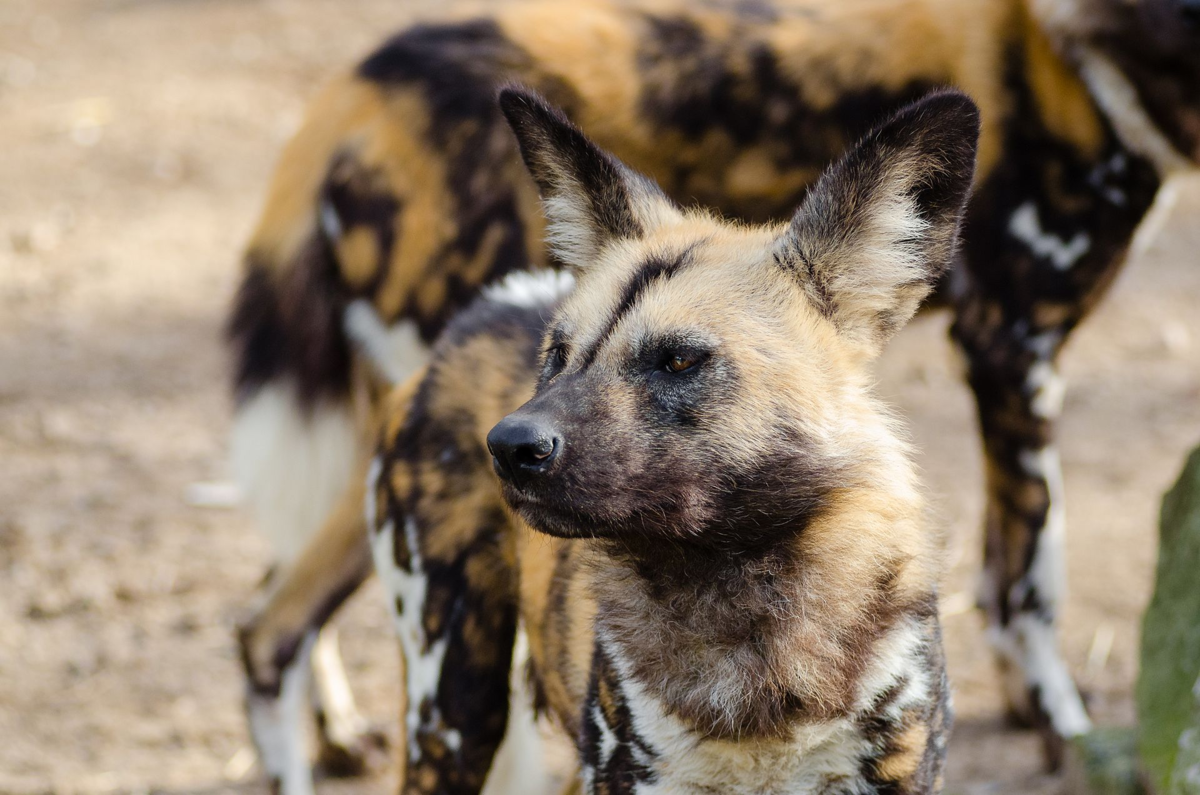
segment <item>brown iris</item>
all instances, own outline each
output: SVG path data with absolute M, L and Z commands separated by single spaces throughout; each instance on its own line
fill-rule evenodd
M 686 371 L 695 365 L 696 361 L 695 357 L 684 355 L 676 355 L 669 358 L 665 364 L 665 368 L 672 373 L 680 373 Z

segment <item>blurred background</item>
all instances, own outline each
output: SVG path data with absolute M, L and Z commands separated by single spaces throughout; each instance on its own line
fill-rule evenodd
M 0 793 L 263 792 L 241 711 L 242 679 L 232 639 L 269 554 L 241 510 L 201 505 L 193 485 L 223 480 L 230 404 L 220 326 L 237 279 L 239 251 L 256 217 L 273 162 L 321 80 L 358 59 L 391 30 L 438 11 L 439 3 L 408 0 L 0 0 Z M 1139 615 L 1150 594 L 1159 501 L 1200 432 L 1200 182 L 1184 183 L 1160 233 L 1147 237 L 1102 307 L 1076 336 L 1064 359 L 1069 385 L 1061 439 L 1068 494 L 1070 598 L 1063 619 L 1065 651 L 1101 723 L 1132 723 Z M 922 317 L 893 344 L 879 368 L 882 390 L 910 419 L 938 523 L 949 533 L 951 562 L 943 607 L 959 719 L 951 746 L 948 791 L 965 795 L 1056 792 L 1057 781 L 1042 774 L 1038 739 L 1005 726 L 996 676 L 972 604 L 980 551 L 982 476 L 972 407 L 946 334 L 946 316 Z M 396 645 L 377 588 L 358 596 L 340 622 L 352 682 L 370 716 L 388 727 L 396 723 Z M 395 789 L 387 774 L 374 779 L 320 784 L 327 792 L 376 793 Z

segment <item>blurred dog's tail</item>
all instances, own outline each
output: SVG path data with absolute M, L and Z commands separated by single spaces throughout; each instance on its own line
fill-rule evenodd
M 267 263 L 252 248 L 226 331 L 234 359 L 235 412 L 231 448 L 233 472 L 263 531 L 270 540 L 279 561 L 291 560 L 325 519 L 345 487 L 360 445 L 351 394 L 351 349 L 343 324 L 332 252 L 317 230 L 281 263 Z
M 423 361 L 425 348 L 411 320 L 385 325 L 367 298 L 357 298 L 347 286 L 338 261 L 338 245 L 345 232 L 334 177 L 347 141 L 360 135 L 362 92 L 343 84 L 334 84 L 313 104 L 316 111 L 287 146 L 273 176 L 262 218 L 246 252 L 242 279 L 226 329 L 232 355 L 236 405 L 231 448 L 234 475 L 261 528 L 271 540 L 279 563 L 292 559 L 330 513 L 343 489 L 365 442 L 366 417 L 356 414 L 355 379 L 367 370 L 354 362 L 366 361 L 379 381 L 398 383 Z

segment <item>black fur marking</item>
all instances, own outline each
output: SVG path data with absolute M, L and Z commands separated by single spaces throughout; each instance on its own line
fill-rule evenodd
M 670 335 L 640 341 L 624 375 L 638 386 L 645 382 L 646 397 L 642 417 L 649 427 L 663 424 L 692 428 L 702 427 L 708 421 L 719 417 L 738 393 L 739 381 L 736 364 L 721 358 L 706 342 L 685 336 Z M 694 362 L 690 368 L 681 372 L 670 372 L 666 366 L 667 359 L 677 355 Z
M 1200 28 L 1196 27 L 1196 7 L 1173 0 L 1147 0 L 1132 4 L 1110 3 L 1108 11 L 1119 16 L 1098 37 L 1097 44 L 1134 86 L 1141 104 L 1157 128 L 1161 130 L 1177 151 L 1194 161 L 1200 159 Z
M 634 793 L 638 784 L 649 784 L 657 780 L 654 772 L 642 762 L 656 760 L 657 754 L 636 731 L 631 712 L 620 686 L 620 677 L 601 644 L 597 641 L 594 651 L 588 693 L 585 701 L 578 744 L 583 764 L 593 770 L 593 793 L 608 795 L 622 795 Z M 603 734 L 606 728 L 616 740 L 608 757 L 603 756 Z M 606 726 L 602 727 L 597 722 L 597 713 Z
M 861 771 L 865 779 L 875 788 L 875 792 L 902 795 L 931 792 L 945 762 L 946 741 L 952 720 L 949 685 L 946 673 L 940 625 L 937 620 L 936 600 L 931 598 L 926 613 L 928 636 L 922 648 L 922 669 L 938 677 L 930 685 L 936 696 L 919 711 L 906 711 L 896 719 L 886 714 L 909 684 L 908 677 L 902 678 L 882 693 L 859 723 L 864 735 L 874 745 L 874 752 L 861 762 Z M 927 744 L 912 776 L 899 781 L 884 777 L 880 767 L 889 757 L 899 752 L 912 752 L 899 746 L 898 741 L 912 725 L 924 724 L 927 730 Z
M 456 204 L 449 212 L 459 227 L 441 250 L 431 257 L 422 279 L 443 281 L 446 296 L 434 306 L 424 306 L 412 296 L 400 314 L 414 319 L 425 342 L 433 342 L 450 318 L 466 307 L 478 293 L 480 285 L 530 265 L 518 199 L 508 170 L 514 154 L 513 142 L 496 104 L 496 87 L 517 74 L 530 74 L 535 68 L 530 56 L 504 36 L 494 21 L 483 19 L 454 24 L 418 25 L 393 38 L 359 67 L 361 77 L 386 84 L 417 86 L 430 107 L 431 123 L 426 134 L 430 148 L 444 158 L 448 165 L 447 183 Z M 441 270 L 441 264 L 455 259 L 472 260 L 478 256 L 483 243 L 498 227 L 502 238 L 479 281 L 466 281 L 458 269 Z M 571 90 L 547 76 L 540 87 L 564 103 L 574 101 Z
M 517 622 L 515 584 L 501 593 L 476 589 L 466 574 L 471 559 L 489 558 L 498 569 L 501 555 L 497 530 L 505 524 L 505 516 L 499 511 L 481 516 L 476 533 L 450 560 L 424 560 L 428 586 L 421 621 L 425 637 L 424 653 L 441 640 L 447 643 L 435 698 L 421 702 L 416 739 L 419 755 L 408 762 L 412 781 L 421 782 L 424 776 L 415 772 L 429 767 L 435 771 L 440 792 L 478 792 L 503 736 L 509 707 L 508 675 Z M 458 732 L 459 746 L 456 750 L 448 744 L 447 731 Z
M 476 336 L 487 336 L 506 343 L 510 342 L 521 351 L 524 361 L 536 368 L 539 362 L 541 341 L 547 325 L 557 305 L 553 303 L 537 306 L 519 306 L 499 300 L 480 298 L 452 320 L 439 341 L 435 351 L 439 353 L 459 347 Z
M 1124 149 L 1110 128 L 1105 130 L 1106 141 L 1098 158 L 1090 160 L 1069 143 L 1057 138 L 1041 123 L 1037 100 L 1025 79 L 1023 50 L 1016 48 L 1009 56 L 1006 84 L 1016 104 L 1005 125 L 1006 157 L 986 178 L 973 200 L 964 225 L 965 263 L 974 293 L 985 295 L 999 311 L 1005 327 L 1023 329 L 1025 338 L 1049 330 L 1032 324 L 1038 304 L 1058 304 L 1072 308 L 1064 325 L 1054 330 L 1067 333 L 1095 301 L 1095 293 L 1104 289 L 1124 257 L 1128 243 L 1159 189 L 1160 181 L 1150 163 Z M 1033 203 L 1042 230 L 1068 241 L 1081 231 L 1089 235 L 1089 248 L 1070 268 L 1061 271 L 1010 233 L 1011 216 L 1026 203 Z M 1120 191 L 1123 201 L 1111 201 L 1112 191 Z M 961 338 L 971 336 L 965 328 L 955 334 Z M 1118 169 L 1107 166 L 1115 159 L 1123 164 Z
M 567 341 L 565 333 L 561 328 L 555 328 L 550 333 L 547 345 L 542 357 L 542 364 L 538 384 L 539 388 L 563 371 L 569 362 L 570 354 L 570 347 Z
M 264 385 L 281 378 L 292 382 L 302 407 L 310 409 L 322 400 L 343 400 L 349 391 L 350 351 L 341 322 L 345 298 L 331 251 L 326 241 L 314 235 L 297 255 L 297 259 L 278 282 L 269 267 L 258 261 L 255 252 L 248 254 L 248 265 L 226 328 L 226 334 L 235 357 L 235 393 L 239 402 L 249 399 Z
M 419 85 L 430 108 L 433 122 L 432 136 L 436 141 L 460 124 L 495 116 L 495 86 L 505 80 L 504 69 L 519 70 L 532 62 L 523 50 L 506 38 L 494 20 L 480 18 L 459 23 L 414 25 L 392 38 L 359 66 L 358 73 L 362 78 L 379 83 L 407 83 Z
M 1036 585 L 1030 583 L 1019 607 L 1019 614 L 1035 614 L 1039 619 L 1047 624 L 1052 624 L 1054 620 L 1054 614 L 1050 605 L 1046 603 Z
M 378 245 L 379 262 L 373 278 L 366 284 L 357 287 L 356 293 L 371 295 L 379 288 L 387 274 L 396 240 L 399 214 L 403 207 L 402 201 L 388 192 L 376 188 L 375 184 L 383 181 L 364 170 L 351 153 L 343 152 L 336 155 L 331 162 L 321 194 L 321 204 L 334 210 L 344 235 L 362 226 L 374 231 Z
M 560 111 L 532 94 L 507 88 L 500 95 L 500 105 L 517 139 L 523 159 L 544 199 L 566 194 L 576 201 L 587 203 L 593 227 L 610 238 L 640 238 L 643 233 L 642 226 L 634 216 L 631 204 L 631 190 L 641 190 L 657 194 L 659 188 L 630 171 L 594 144 Z
M 914 80 L 892 91 L 876 87 L 842 91 L 834 105 L 817 111 L 806 102 L 802 88 L 786 77 L 775 53 L 759 32 L 753 18 L 747 16 L 745 27 L 720 40 L 710 38 L 694 21 L 682 16 L 662 16 L 644 13 L 645 30 L 637 58 L 644 82 L 640 103 L 644 115 L 666 130 L 678 130 L 690 141 L 699 142 L 718 132 L 728 136 L 732 144 L 723 156 L 732 157 L 751 148 L 762 147 L 778 169 L 817 169 L 826 165 L 885 116 L 950 80 L 948 73 L 942 81 Z M 747 198 L 733 201 L 721 191 L 690 184 L 687 171 L 660 175 L 670 195 L 686 196 L 699 203 L 750 221 L 768 221 L 799 204 L 807 189 L 799 188 L 794 196 L 770 199 Z
M 778 431 L 777 448 L 761 458 L 749 470 L 733 474 L 728 485 L 716 492 L 718 496 L 712 509 L 713 518 L 704 534 L 705 539 L 719 548 L 749 550 L 773 545 L 804 532 L 808 525 L 822 513 L 836 490 L 853 489 L 856 485 L 843 465 L 820 454 L 814 440 L 802 437 L 794 427 L 782 426 Z
M 412 570 L 412 555 L 404 528 L 405 522 L 412 521 L 419 528 L 437 526 L 430 518 L 427 506 L 452 503 L 477 486 L 473 479 L 480 469 L 490 469 L 490 456 L 473 433 L 474 417 L 437 410 L 433 403 L 439 387 L 437 373 L 432 371 L 422 380 L 410 404 L 407 417 L 390 450 L 391 465 L 406 466 L 416 472 L 422 462 L 437 462 L 441 475 L 439 491 L 429 492 L 414 478 L 409 495 L 399 495 L 389 492 L 389 514 L 395 523 L 393 554 L 396 565 L 407 572 Z M 521 307 L 480 297 L 469 308 L 454 319 L 441 337 L 434 353 L 435 368 L 447 359 L 447 352 L 462 346 L 475 337 L 482 336 L 509 343 L 523 354 L 524 362 L 531 373 L 536 371 L 540 342 L 551 307 Z M 496 526 L 503 525 L 503 516 L 488 516 L 487 522 Z M 386 472 L 382 482 L 391 484 Z
M 409 547 L 406 529 L 406 522 L 412 521 L 409 507 L 412 503 L 410 495 L 398 495 L 393 492 L 389 483 L 387 487 L 388 501 L 387 515 L 392 522 L 393 531 L 392 544 L 392 554 L 393 562 L 398 568 L 407 573 L 413 573 L 413 551 Z
M 667 281 L 688 265 L 691 261 L 690 250 L 673 257 L 661 256 L 650 259 L 641 265 L 624 287 L 615 308 L 610 314 L 605 328 L 590 347 L 582 352 L 580 369 L 586 369 L 592 365 L 600 350 L 609 339 L 624 316 L 635 307 L 639 299 L 651 285 Z
M 828 282 L 828 274 L 813 267 L 813 263 L 798 250 L 796 246 L 787 243 L 774 254 L 774 260 L 777 265 L 808 287 L 806 293 L 822 316 L 830 320 L 836 316 L 837 302 Z

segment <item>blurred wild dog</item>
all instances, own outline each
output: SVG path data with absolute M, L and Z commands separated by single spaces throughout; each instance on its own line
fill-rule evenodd
M 278 716 L 285 671 L 315 662 L 326 755 L 353 765 L 360 759 L 360 726 L 332 644 L 299 642 L 370 569 L 364 540 L 328 538 L 306 559 L 296 555 L 322 525 L 356 513 L 371 421 L 379 406 L 369 360 L 383 363 L 382 381 L 399 382 L 420 364 L 431 341 L 485 283 L 515 269 L 548 264 L 536 196 L 493 99 L 497 83 L 513 79 L 541 90 L 607 149 L 657 180 L 669 196 L 754 222 L 783 218 L 800 202 L 819 170 L 876 120 L 935 86 L 958 85 L 982 106 L 982 127 L 975 195 L 964 223 L 964 250 L 937 292 L 956 314 L 952 332 L 967 358 L 987 456 L 986 568 L 981 593 L 1012 709 L 1054 739 L 1086 730 L 1089 721 L 1055 641 L 1055 615 L 1062 596 L 1063 494 L 1053 429 L 1064 397 L 1055 362 L 1064 341 L 1105 292 L 1168 173 L 1200 161 L 1200 0 L 705 0 L 582 1 L 505 3 L 472 18 L 409 28 L 319 94 L 303 128 L 286 150 L 247 255 L 244 281 L 230 322 L 239 397 L 233 455 L 243 482 L 280 559 L 268 606 L 242 633 L 255 722 Z M 272 772 L 305 761 L 296 736 L 265 752 Z
M 543 200 L 553 254 L 574 277 L 511 275 L 449 324 L 424 375 L 396 396 L 366 481 L 366 517 L 376 566 L 393 604 L 407 670 L 406 771 L 402 792 L 480 792 L 506 729 L 516 633 L 524 628 L 530 663 L 515 670 L 530 679 L 537 704 L 576 742 L 581 790 L 590 793 L 931 793 L 939 790 L 951 709 L 936 605 L 941 543 L 925 524 L 915 474 L 891 416 L 870 393 L 869 365 L 887 339 L 910 319 L 950 261 L 973 173 L 980 117 L 972 101 L 959 92 L 938 93 L 903 110 L 849 151 L 810 191 L 790 223 L 748 226 L 675 205 L 653 183 L 604 153 L 561 115 L 534 95 L 509 89 L 499 99 Z M 538 767 L 523 766 L 493 791 L 527 792 Z

